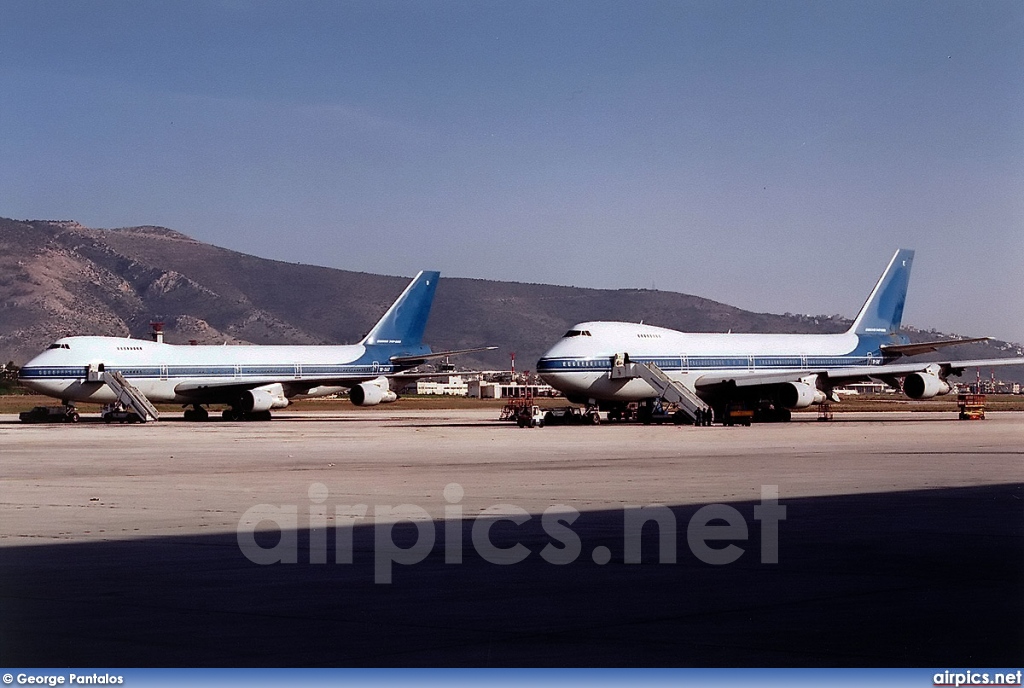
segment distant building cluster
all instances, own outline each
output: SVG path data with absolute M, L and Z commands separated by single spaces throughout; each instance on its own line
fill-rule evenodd
M 987 380 L 979 375 L 973 382 L 960 382 L 955 385 L 957 393 L 994 394 L 1022 394 L 1022 387 L 1020 383 L 1016 382 L 1009 382 L 997 379 L 994 371 Z
M 408 385 L 401 391 L 407 394 L 428 395 L 445 395 L 484 399 L 497 399 L 520 398 L 528 396 L 542 396 L 547 397 L 562 396 L 559 392 L 549 385 L 542 383 L 527 373 L 514 374 L 510 371 L 494 371 L 467 375 L 454 374 L 428 379 L 422 379 Z

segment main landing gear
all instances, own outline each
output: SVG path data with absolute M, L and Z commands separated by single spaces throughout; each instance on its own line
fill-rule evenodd
M 231 408 L 222 411 L 222 419 L 226 421 L 268 421 L 272 418 L 270 410 L 264 411 L 244 412 Z
M 270 421 L 272 416 L 270 411 L 257 411 L 247 412 L 231 407 L 224 410 L 221 414 L 222 420 L 230 422 L 243 421 Z M 200 404 L 193 404 L 191 408 L 186 408 L 183 414 L 183 420 L 190 422 L 204 422 L 210 420 L 210 412 Z
M 230 407 L 221 412 L 221 419 L 228 422 L 245 421 L 267 421 L 271 420 L 271 413 L 269 410 L 261 411 L 243 411 L 234 407 Z M 211 416 L 210 412 L 200 404 L 196 403 L 185 409 L 183 415 L 183 419 L 188 422 L 205 422 L 210 420 Z
M 194 404 L 192 409 L 186 409 L 184 412 L 183 417 L 185 421 L 192 421 L 201 422 L 209 420 L 209 412 L 199 404 Z

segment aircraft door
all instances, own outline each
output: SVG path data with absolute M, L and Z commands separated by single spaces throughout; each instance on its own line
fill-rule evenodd
M 85 370 L 87 382 L 103 382 L 104 363 L 93 363 L 86 366 Z

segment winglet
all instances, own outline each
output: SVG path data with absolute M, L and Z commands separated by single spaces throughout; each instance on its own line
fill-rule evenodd
M 397 344 L 412 346 L 421 345 L 424 332 L 431 308 L 440 273 L 436 271 L 421 271 L 413 280 L 380 320 L 370 331 L 362 341 L 363 345 Z
M 859 335 L 881 335 L 897 333 L 901 324 L 914 254 L 914 250 L 898 249 L 875 286 L 856 318 L 849 331 Z

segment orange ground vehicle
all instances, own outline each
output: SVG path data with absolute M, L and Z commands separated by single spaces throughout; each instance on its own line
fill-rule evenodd
M 986 396 L 983 394 L 973 394 L 963 393 L 958 395 L 958 403 L 960 410 L 959 419 L 964 420 L 985 420 L 985 406 Z

